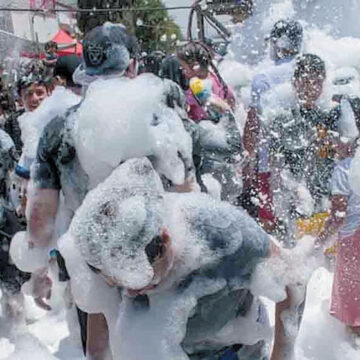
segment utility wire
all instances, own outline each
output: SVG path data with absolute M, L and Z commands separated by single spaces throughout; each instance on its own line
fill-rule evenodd
M 99 8 L 87 9 L 76 8 L 70 9 L 38 9 L 22 8 L 18 8 L 6 7 L 0 8 L 0 12 L 32 12 L 37 13 L 66 12 L 75 13 L 73 12 L 82 13 L 86 13 L 109 12 L 122 12 L 126 11 L 137 12 L 158 11 L 177 10 L 184 10 L 191 9 L 191 6 L 178 6 L 176 7 L 168 7 L 146 8 L 145 7 L 139 8 L 113 8 L 97 9 Z

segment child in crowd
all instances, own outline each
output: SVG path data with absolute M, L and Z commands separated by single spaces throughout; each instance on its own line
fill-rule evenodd
M 212 56 L 209 49 L 204 45 L 198 42 L 190 42 L 178 50 L 177 55 L 185 77 L 191 81 L 194 80 L 200 83 L 204 83 L 203 87 L 210 93 L 205 99 L 191 88 L 187 90 L 188 114 L 191 119 L 197 122 L 204 120 L 208 120 L 212 118 L 212 114 L 209 113 L 209 106 L 214 105 L 219 113 L 223 113 L 234 108 L 235 102 L 234 94 L 224 81 L 218 72 L 212 61 Z
M 325 62 L 317 56 L 312 54 L 304 54 L 296 60 L 293 82 L 293 86 L 296 97 L 296 104 L 289 110 L 275 118 L 270 129 L 270 150 L 271 190 L 267 199 L 268 213 L 274 213 L 276 217 L 275 224 L 276 234 L 284 241 L 286 248 L 295 246 L 296 220 L 304 216 L 310 216 L 321 208 L 322 198 L 328 196 L 329 183 L 333 167 L 333 162 L 329 154 L 323 151 L 323 145 L 326 139 L 328 130 L 333 130 L 335 126 L 334 119 L 326 112 L 319 108 L 317 102 L 322 93 L 326 75 Z M 302 293 L 297 295 L 300 300 L 295 304 L 291 303 L 296 297 L 289 290 L 289 298 L 282 304 L 278 305 L 276 313 L 275 348 L 279 348 L 277 344 L 286 341 L 288 354 L 294 352 L 296 336 L 295 330 L 293 341 L 288 339 L 281 324 L 283 315 L 290 311 L 298 318 L 298 331 L 300 326 L 305 303 L 306 289 L 304 285 Z M 266 223 L 267 218 L 262 218 L 263 212 L 259 211 L 259 215 L 261 223 Z M 283 358 L 284 354 L 277 354 L 278 358 Z
M 295 220 L 302 216 L 312 216 L 314 211 L 318 212 L 323 210 L 323 199 L 329 196 L 329 185 L 333 167 L 331 152 L 326 150 L 326 146 L 329 130 L 336 130 L 337 117 L 332 113 L 325 112 L 316 104 L 321 95 L 326 75 L 325 63 L 318 56 L 311 54 L 305 54 L 298 59 L 296 63 L 293 81 L 293 85 L 296 95 L 296 104 L 288 111 L 275 118 L 270 130 L 270 161 L 272 176 L 272 193 L 274 197 L 275 216 L 282 222 L 280 229 L 278 221 L 278 230 L 284 231 L 287 240 L 292 239 L 295 233 Z M 305 204 L 300 202 L 306 198 L 310 201 Z
M 27 183 L 30 177 L 30 160 L 22 154 L 24 144 L 20 122 L 23 117 L 27 116 L 26 114 L 35 111 L 40 105 L 49 95 L 49 90 L 48 85 L 44 76 L 44 70 L 40 62 L 32 62 L 25 70 L 23 76 L 18 80 L 17 87 L 18 94 L 24 107 L 25 111 L 23 114 L 18 117 L 11 117 L 6 121 L 4 129 L 11 137 L 15 145 L 19 159 L 18 163 L 15 168 L 11 193 L 11 199 L 14 205 L 17 209 L 18 216 L 25 217 L 26 197 L 26 193 Z
M 268 38 L 270 60 L 263 64 L 253 78 L 251 86 L 251 102 L 245 124 L 243 137 L 244 147 L 248 154 L 247 163 L 244 169 L 244 190 L 240 200 L 242 205 L 253 217 L 261 219 L 262 225 L 267 232 L 274 228 L 274 213 L 268 205 L 270 198 L 270 183 L 271 175 L 269 165 L 269 143 L 270 139 L 269 130 L 271 123 L 265 113 L 278 107 L 282 101 L 281 88 L 291 81 L 294 71 L 296 59 L 302 49 L 303 35 L 303 29 L 300 23 L 296 21 L 279 20 L 273 26 Z
M 241 163 L 241 135 L 232 111 L 235 105 L 235 100 L 232 92 L 222 79 L 212 61 L 212 55 L 206 46 L 198 42 L 190 42 L 178 50 L 177 56 L 185 78 L 189 79 L 189 89 L 186 90 L 188 113 L 189 118 L 197 124 L 198 141 L 193 150 L 198 159 L 194 159 L 197 172 L 197 177 L 202 190 L 231 203 L 236 203 L 242 189 L 242 184 L 240 167 Z

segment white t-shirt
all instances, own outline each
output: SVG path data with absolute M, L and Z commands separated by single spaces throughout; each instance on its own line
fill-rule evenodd
M 349 178 L 349 174 L 353 158 L 346 158 L 338 163 L 335 167 L 332 179 L 331 187 L 332 195 L 342 195 L 348 197 L 348 206 L 344 223 L 339 232 L 340 237 L 344 238 L 353 235 L 360 227 L 360 196 L 354 193 L 351 188 Z

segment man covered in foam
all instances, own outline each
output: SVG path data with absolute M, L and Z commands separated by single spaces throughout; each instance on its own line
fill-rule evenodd
M 75 215 L 68 232 L 60 241 L 60 249 L 65 258 L 71 278 L 74 297 L 78 305 L 88 312 L 104 312 L 108 322 L 111 347 L 115 359 L 143 360 L 194 359 L 222 359 L 227 355 L 237 356 L 241 359 L 267 359 L 265 343 L 271 335 L 266 312 L 259 299 L 249 290 L 251 286 L 261 295 L 261 279 L 256 283 L 252 283 L 252 276 L 260 263 L 276 253 L 281 253 L 268 236 L 244 211 L 227 203 L 217 201 L 204 194 L 181 194 L 164 192 L 160 179 L 147 158 L 127 160 L 121 165 L 101 184 L 89 193 Z M 280 282 L 281 291 L 269 293 L 277 301 L 285 298 L 284 283 Z M 271 269 L 277 268 L 270 266 L 262 275 L 275 280 L 276 275 L 270 276 Z M 289 273 L 289 265 L 285 260 L 278 260 L 283 263 Z
M 114 168 L 129 158 L 145 156 L 151 160 L 158 172 L 174 185 L 181 185 L 192 178 L 193 169 L 191 141 L 176 110 L 163 105 L 171 98 L 171 86 L 152 75 L 146 75 L 133 79 L 134 71 L 136 67 L 136 40 L 128 34 L 123 26 L 107 23 L 90 31 L 84 39 L 84 62 L 79 71 L 84 70 L 84 83 L 89 86 L 84 100 L 61 116 L 54 117 L 45 127 L 40 138 L 35 161 L 32 167 L 31 184 L 27 209 L 28 231 L 17 235 L 12 243 L 11 250 L 14 261 L 19 268 L 32 272 L 37 272 L 49 266 L 49 255 L 56 246 L 56 221 L 60 216 L 65 230 L 73 215 L 82 202 L 89 190 L 108 177 Z M 103 359 L 105 355 L 97 353 L 105 351 L 107 339 L 98 342 L 98 338 L 106 338 L 107 332 L 101 313 L 96 316 L 89 316 L 88 321 L 82 322 L 83 328 L 88 329 L 87 355 L 90 360 L 94 355 Z M 48 285 L 35 298 L 45 306 L 49 295 Z M 63 261 L 57 252 L 61 276 L 66 281 L 68 277 Z M 59 195 L 63 195 L 65 207 L 64 213 L 60 212 L 61 204 Z M 38 277 L 40 281 L 48 281 L 47 276 L 41 273 Z M 103 343 L 103 347 L 99 349 L 98 343 Z M 98 319 L 105 328 L 97 324 Z

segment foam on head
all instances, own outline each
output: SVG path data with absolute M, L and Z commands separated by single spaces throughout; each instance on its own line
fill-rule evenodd
M 108 179 L 88 194 L 83 203 L 76 213 L 71 225 L 71 233 L 74 237 L 86 262 L 90 265 L 100 270 L 105 274 L 116 279 L 121 286 L 133 289 L 139 289 L 148 285 L 154 274 L 145 252 L 146 245 L 161 232 L 163 214 L 161 205 L 163 189 L 160 180 L 147 159 L 130 160 L 114 171 Z M 131 179 L 132 183 L 126 183 Z

